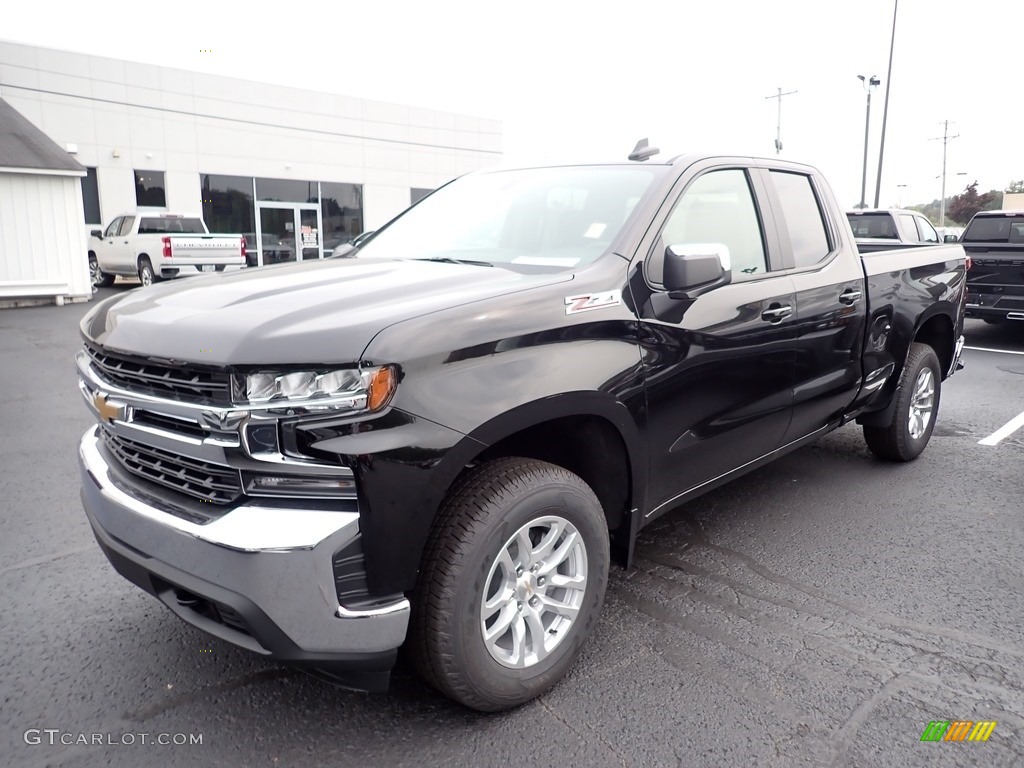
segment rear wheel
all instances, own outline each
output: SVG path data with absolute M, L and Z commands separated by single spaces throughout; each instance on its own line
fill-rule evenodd
M 527 459 L 505 457 L 474 468 L 458 483 L 443 506 L 425 551 L 410 636 L 415 664 L 422 676 L 434 687 L 465 706 L 482 711 L 497 711 L 516 706 L 543 694 L 565 674 L 578 655 L 600 612 L 607 583 L 609 560 L 609 536 L 603 510 L 592 490 L 577 476 L 555 465 Z
M 90 253 L 88 258 L 90 277 L 93 286 L 98 287 L 108 287 L 114 283 L 115 277 L 107 274 L 102 271 L 99 266 L 98 261 L 95 255 Z
M 926 446 L 933 431 L 940 400 L 941 376 L 939 361 L 933 349 L 926 344 L 914 343 L 911 347 L 895 395 L 896 401 L 891 423 L 884 427 L 864 427 L 864 436 L 870 450 L 879 458 L 895 461 L 909 461 L 919 456 Z
M 143 256 L 139 258 L 138 267 L 138 276 L 143 286 L 149 286 L 159 281 L 159 279 L 155 274 L 152 265 L 148 256 Z

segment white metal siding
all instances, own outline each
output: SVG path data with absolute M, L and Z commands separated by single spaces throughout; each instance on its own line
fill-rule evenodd
M 56 295 L 79 297 L 91 297 L 92 291 L 88 274 L 86 242 L 81 222 L 85 219 L 79 177 L 0 173 L 0 299 L 18 297 Z
M 136 209 L 133 169 L 164 171 L 168 209 L 190 212 L 200 211 L 199 173 L 206 173 L 363 184 L 364 229 L 375 229 L 409 205 L 410 188 L 435 188 L 459 175 L 501 162 L 502 127 L 499 121 L 259 83 L 0 41 L 0 82 L 4 82 L 3 98 L 62 146 L 75 143 L 77 161 L 97 169 L 100 204 L 104 226 L 119 214 Z

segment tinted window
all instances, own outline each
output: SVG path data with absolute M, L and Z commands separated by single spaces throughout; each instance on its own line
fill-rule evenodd
M 140 222 L 139 234 L 200 234 L 205 233 L 201 220 L 197 218 L 167 217 L 143 217 Z
M 1024 217 L 1004 216 L 986 216 L 982 217 L 976 217 L 971 221 L 962 238 L 962 242 L 986 242 L 997 243 L 1024 242 Z
M 125 236 L 131 233 L 135 220 L 135 216 L 125 216 L 122 220 L 118 233 L 119 236 Z
M 200 174 L 203 206 L 202 213 L 210 232 L 229 234 L 239 233 L 246 235 L 248 246 L 255 253 L 255 221 L 252 177 L 244 177 L 210 174 Z
M 320 186 L 321 192 L 321 212 L 323 231 L 323 247 L 325 251 L 331 251 L 339 245 L 348 243 L 363 231 L 362 185 L 342 183 L 322 182 Z
M 662 283 L 664 254 L 667 247 L 674 245 L 705 243 L 720 243 L 727 246 L 734 280 L 745 275 L 762 274 L 767 271 L 767 263 L 760 224 L 746 172 L 736 169 L 709 172 L 693 181 L 682 194 L 667 221 L 649 262 L 648 275 L 653 282 Z
M 568 268 L 593 262 L 606 252 L 655 176 L 669 172 L 666 166 L 637 166 L 566 167 L 500 171 L 462 177 L 438 190 L 400 216 L 364 243 L 355 257 L 459 259 L 512 265 L 531 272 L 538 268 Z
M 802 174 L 777 171 L 771 171 L 769 175 L 780 200 L 784 221 L 779 222 L 780 228 L 788 231 L 794 264 L 798 268 L 816 264 L 828 255 L 830 247 L 820 207 L 809 177 Z
M 119 229 L 120 225 L 122 221 L 122 217 L 118 217 L 109 224 L 104 233 L 104 237 L 108 238 L 112 237 L 116 235 Z
M 899 239 L 892 215 L 888 213 L 864 214 L 849 213 L 848 217 L 855 238 L 860 239 L 872 238 L 893 239 Z
M 915 217 L 910 214 L 899 214 L 898 217 L 903 236 L 903 240 L 907 242 L 917 242 L 920 238 L 919 230 L 915 222 Z
M 166 200 L 164 178 L 164 172 L 157 171 L 135 170 L 136 198 L 137 204 L 144 207 L 166 207 Z
M 928 221 L 921 217 L 915 217 L 920 235 L 920 240 L 924 242 L 939 243 L 939 238 L 937 232 Z
M 318 182 L 289 179 L 268 179 L 256 178 L 256 195 L 258 200 L 304 203 L 318 203 Z
M 85 223 L 98 225 L 102 223 L 99 201 L 96 168 L 87 168 L 87 175 L 81 179 L 81 185 L 83 197 Z

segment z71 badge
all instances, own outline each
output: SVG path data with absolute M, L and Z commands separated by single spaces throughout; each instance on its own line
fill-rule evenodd
M 566 297 L 565 302 L 567 315 L 614 306 L 622 303 L 620 289 L 610 291 Z

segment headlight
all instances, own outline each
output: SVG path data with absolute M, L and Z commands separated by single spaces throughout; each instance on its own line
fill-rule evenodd
M 326 371 L 304 371 L 283 373 L 269 372 L 250 373 L 244 377 L 244 389 L 247 402 L 252 405 L 283 406 L 307 404 L 311 407 L 340 408 L 372 412 L 383 409 L 393 396 L 397 385 L 397 375 L 394 368 L 389 365 L 364 369 L 345 369 Z

